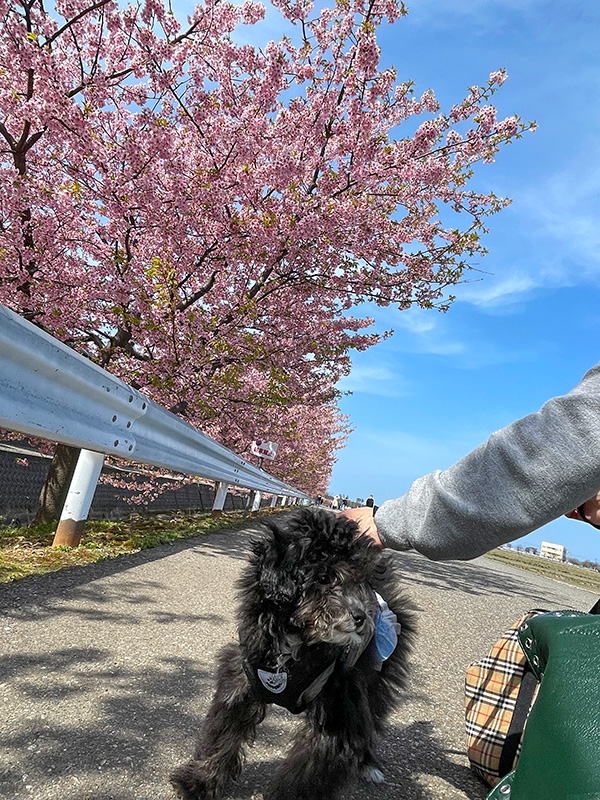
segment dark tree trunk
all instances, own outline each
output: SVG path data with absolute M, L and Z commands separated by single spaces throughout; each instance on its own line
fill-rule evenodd
M 62 444 L 57 444 L 55 450 L 52 462 L 45 482 L 40 494 L 38 510 L 32 524 L 34 525 L 59 520 L 79 455 L 80 449 Z

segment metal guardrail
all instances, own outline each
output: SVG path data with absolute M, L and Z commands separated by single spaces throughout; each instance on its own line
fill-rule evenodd
M 223 446 L 120 380 L 0 304 L 0 427 L 18 432 L 135 462 L 210 479 L 222 483 L 294 498 L 310 499 L 305 493 L 273 477 Z

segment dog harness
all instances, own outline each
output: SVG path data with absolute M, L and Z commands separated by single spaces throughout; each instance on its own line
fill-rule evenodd
M 358 645 L 344 648 L 324 643 L 303 646 L 297 659 L 286 664 L 285 670 L 273 672 L 253 665 L 247 659 L 243 659 L 243 669 L 257 698 L 266 703 L 273 703 L 283 707 L 295 714 L 301 713 L 319 693 L 333 672 L 336 664 L 340 659 L 345 666 L 352 667 L 371 643 L 372 647 L 372 665 L 374 669 L 381 670 L 382 663 L 391 655 L 397 645 L 400 626 L 395 615 L 381 596 L 374 591 L 378 606 L 374 633 Z
M 340 647 L 333 647 L 328 644 L 315 644 L 301 649 L 299 659 L 288 663 L 285 671 L 273 672 L 253 666 L 244 658 L 243 667 L 256 696 L 264 702 L 282 706 L 294 714 L 301 713 L 320 691 L 334 670 L 337 661 L 344 649 Z

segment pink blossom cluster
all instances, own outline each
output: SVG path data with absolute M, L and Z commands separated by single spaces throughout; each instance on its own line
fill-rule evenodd
M 280 442 L 273 473 L 313 494 L 325 491 L 333 462 L 349 431 L 337 408 L 336 382 L 349 370 L 351 352 L 373 346 L 381 337 L 367 331 L 372 321 L 351 311 L 362 303 L 447 308 L 447 291 L 485 250 L 481 242 L 487 217 L 509 202 L 468 188 L 475 163 L 492 161 L 501 147 L 533 127 L 514 116 L 499 120 L 491 99 L 507 76 L 501 69 L 444 113 L 432 91 L 416 96 L 411 81 L 399 83 L 394 69 L 380 69 L 377 30 L 407 12 L 396 0 L 341 0 L 317 10 L 306 0 L 277 0 L 274 4 L 294 25 L 298 35 L 258 47 L 237 42 L 234 31 L 263 19 L 264 5 L 247 0 L 241 4 L 204 0 L 183 24 L 161 0 L 123 6 L 113 0 L 57 0 L 52 14 L 40 0 L 0 0 L 0 183 L 0 300 L 240 453 L 258 436 Z M 405 136 L 401 126 L 408 121 L 414 133 Z

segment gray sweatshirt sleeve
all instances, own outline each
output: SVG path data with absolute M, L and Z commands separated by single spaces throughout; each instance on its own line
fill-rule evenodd
M 449 469 L 428 474 L 416 480 L 405 495 L 397 499 L 385 501 L 376 512 L 375 520 L 381 540 L 388 546 L 397 549 L 415 549 L 432 559 L 470 559 L 525 535 L 578 506 L 600 490 L 600 363 L 586 374 L 580 384 L 568 394 L 548 401 L 540 410 L 495 433 L 485 442 Z

